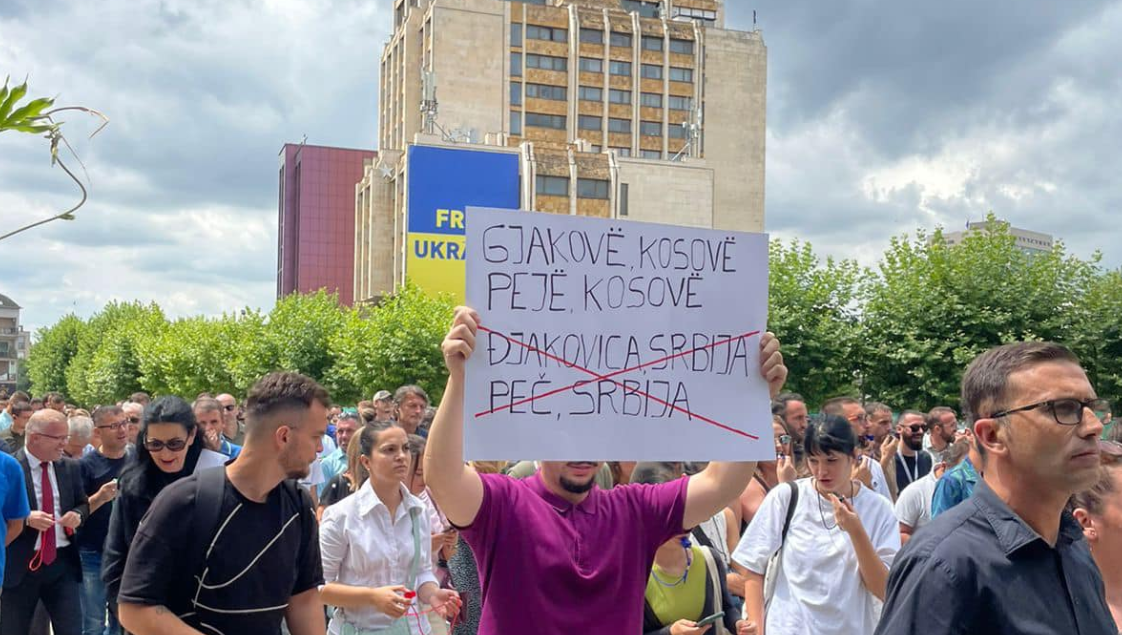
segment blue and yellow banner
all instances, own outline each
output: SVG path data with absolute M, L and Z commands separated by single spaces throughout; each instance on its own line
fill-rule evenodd
M 516 154 L 410 145 L 407 167 L 408 190 L 406 277 L 429 293 L 450 293 L 457 302 L 463 302 L 465 292 L 464 211 L 468 206 L 514 209 L 520 208 L 518 155 Z

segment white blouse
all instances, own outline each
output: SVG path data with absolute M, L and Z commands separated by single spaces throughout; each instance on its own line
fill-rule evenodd
M 421 554 L 414 591 L 427 582 L 437 583 L 431 564 L 431 533 L 426 505 L 401 485 L 403 500 L 393 519 L 368 480 L 356 493 L 325 509 L 319 530 L 322 562 L 325 582 L 364 587 L 378 587 L 406 584 L 414 558 L 413 522 L 419 525 Z M 331 634 L 341 633 L 343 621 L 361 630 L 375 630 L 389 628 L 396 621 L 372 607 L 337 609 L 328 629 Z M 412 611 L 404 616 L 411 632 L 423 635 L 429 634 L 428 615 L 416 615 Z M 419 603 L 415 603 L 412 610 L 419 611 Z M 418 622 L 422 630 L 418 633 Z

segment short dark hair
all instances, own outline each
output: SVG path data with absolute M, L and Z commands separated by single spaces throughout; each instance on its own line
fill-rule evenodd
M 920 417 L 923 421 L 925 428 L 928 427 L 928 421 L 927 416 L 923 413 L 917 410 L 911 409 L 905 409 L 900 412 L 896 420 L 896 425 L 899 425 L 902 419 L 907 415 L 915 415 Z
M 26 403 L 30 403 L 30 397 L 27 392 L 21 391 L 15 391 L 9 399 L 9 403 L 12 404 L 19 402 Z
M 196 399 L 192 406 L 193 411 L 198 412 L 215 412 L 224 413 L 224 406 L 215 398 L 207 396 Z
M 870 416 L 878 412 L 888 412 L 891 416 L 893 413 L 892 408 L 881 402 L 870 402 L 865 405 L 866 414 Z M 906 411 L 909 412 L 916 412 L 914 411 Z
M 1009 377 L 1016 372 L 1044 363 L 1059 362 L 1080 365 L 1078 357 L 1064 346 L 1051 342 L 1018 342 L 995 347 L 981 354 L 973 360 L 966 370 L 961 383 L 961 396 L 964 415 L 972 425 L 977 419 L 990 417 L 992 413 L 1007 407 Z
M 26 412 L 30 412 L 34 410 L 29 400 L 25 402 L 12 402 L 10 406 L 12 415 L 21 415 Z
M 393 399 L 395 406 L 399 406 L 408 396 L 413 395 L 420 397 L 425 401 L 426 405 L 431 403 L 427 394 L 420 386 L 414 385 L 403 385 L 394 392 Z
M 247 435 L 260 427 L 263 422 L 279 413 L 307 409 L 317 402 L 325 407 L 330 407 L 330 401 L 327 391 L 316 381 L 304 375 L 293 372 L 274 372 L 263 377 L 255 383 L 248 393 L 245 408 L 245 416 Z
M 833 450 L 851 457 L 858 446 L 858 440 L 849 422 L 841 415 L 827 414 L 813 422 L 808 426 L 804 440 L 804 449 L 807 456 L 814 455 L 825 455 Z
M 861 402 L 856 398 L 848 396 L 839 396 L 827 400 L 822 406 L 822 411 L 824 414 L 831 415 L 843 416 L 844 411 L 843 406 L 849 404 L 854 404 L 860 406 Z
M 44 404 L 58 403 L 60 402 L 65 403 L 65 398 L 60 392 L 51 391 L 46 393 L 42 396 L 42 400 Z
M 957 417 L 957 413 L 952 408 L 945 406 L 936 406 L 930 410 L 926 416 L 926 421 L 929 428 L 939 424 L 941 428 L 941 422 L 940 420 L 943 415 L 948 413 L 953 414 Z
M 630 484 L 661 484 L 675 481 L 676 479 L 681 478 L 682 474 L 675 472 L 671 463 L 663 462 L 641 462 L 636 464 L 632 472 L 630 480 Z
M 113 405 L 98 406 L 92 413 L 91 418 L 96 426 L 98 424 L 105 418 L 110 416 L 123 415 L 123 410 L 120 406 Z
M 773 415 L 777 415 L 786 418 L 786 409 L 789 402 L 794 401 L 798 401 L 805 404 L 805 400 L 800 394 L 792 392 L 786 392 L 779 395 L 773 400 L 771 408 Z

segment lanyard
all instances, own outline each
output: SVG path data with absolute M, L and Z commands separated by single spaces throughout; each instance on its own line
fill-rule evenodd
M 920 460 L 918 452 L 915 456 L 915 466 L 909 471 L 907 463 L 899 452 L 896 457 L 898 461 L 902 462 L 905 468 L 905 472 L 909 478 L 908 484 L 914 483 L 919 477 L 919 466 Z

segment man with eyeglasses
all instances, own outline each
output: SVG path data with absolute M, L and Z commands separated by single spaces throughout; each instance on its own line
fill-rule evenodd
M 887 597 L 877 635 L 976 633 L 1026 634 L 1030 633 L 1113 634 L 1119 632 L 1104 598 L 1104 582 L 1085 542 L 1082 528 L 1066 508 L 1071 496 L 1093 485 L 1099 477 L 1101 418 L 1111 409 L 1108 402 L 1098 398 L 1076 356 L 1064 347 L 1047 341 L 1003 345 L 982 354 L 971 363 L 962 379 L 962 399 L 972 426 L 983 475 L 970 499 L 935 519 L 900 551 L 890 572 Z
M 128 419 L 120 406 L 101 406 L 92 413 L 93 424 L 100 440 L 99 446 L 79 460 L 83 488 L 89 500 L 90 514 L 77 538 L 83 578 L 81 602 L 83 614 L 83 635 L 117 635 L 121 631 L 115 615 L 107 609 L 106 588 L 101 579 L 102 557 L 112 509 L 112 502 L 117 496 L 117 480 L 128 458 Z

